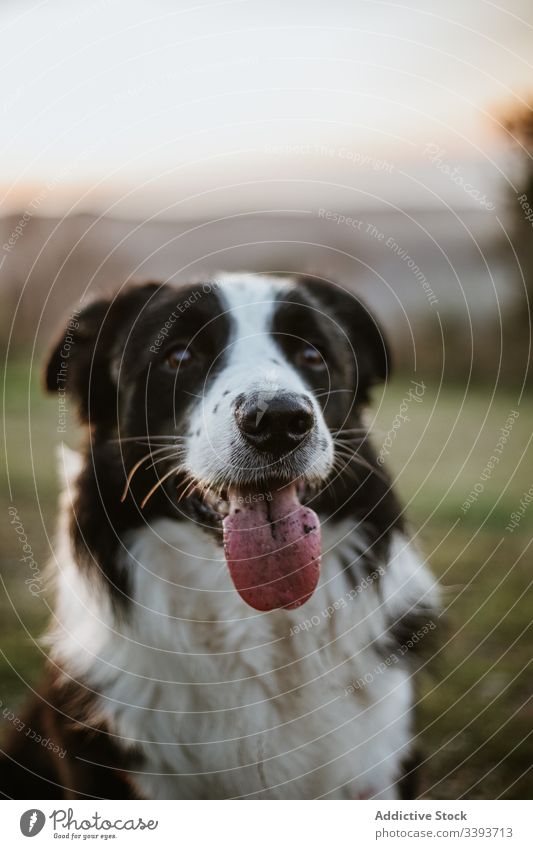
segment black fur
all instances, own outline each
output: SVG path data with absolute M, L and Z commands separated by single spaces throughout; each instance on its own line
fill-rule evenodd
M 311 342 L 323 355 L 328 364 L 328 384 L 324 388 L 324 376 L 319 374 L 312 387 L 317 393 L 325 389 L 329 392 L 321 401 L 327 426 L 342 437 L 345 430 L 357 449 L 357 456 L 347 463 L 342 473 L 333 477 L 312 504 L 317 511 L 339 519 L 354 517 L 364 530 L 372 552 L 380 560 L 386 559 L 390 532 L 395 529 L 402 530 L 404 525 L 401 507 L 392 489 L 387 471 L 377 463 L 377 453 L 368 435 L 354 438 L 355 429 L 364 430 L 362 414 L 370 399 L 369 394 L 372 386 L 386 379 L 391 372 L 391 357 L 383 332 L 372 315 L 356 296 L 335 285 L 317 278 L 302 277 L 294 290 L 283 298 L 275 318 L 274 330 L 282 348 L 289 354 L 297 336 Z M 369 572 L 373 565 L 371 556 L 368 560 Z
M 125 754 L 105 727 L 87 720 L 91 713 L 92 699 L 91 692 L 78 684 L 60 684 L 54 671 L 50 668 L 47 681 L 21 718 L 25 728 L 12 732 L 0 761 L 0 799 L 73 799 L 77 798 L 114 799 L 139 799 L 128 777 L 129 770 L 135 768 L 137 761 L 135 754 Z M 55 751 L 34 740 L 36 735 L 45 740 L 49 740 Z M 31 729 L 31 737 L 25 733 Z

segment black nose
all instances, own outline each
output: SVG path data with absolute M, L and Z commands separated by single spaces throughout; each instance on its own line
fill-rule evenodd
M 299 445 L 312 429 L 315 421 L 312 405 L 304 396 L 285 392 L 270 393 L 266 392 L 259 392 L 241 400 L 236 406 L 235 415 L 238 427 L 246 440 L 259 450 L 280 453 L 289 451 Z

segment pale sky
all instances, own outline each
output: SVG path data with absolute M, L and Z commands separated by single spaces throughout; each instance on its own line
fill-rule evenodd
M 4 0 L 0 8 L 1 61 L 4 90 L 0 110 L 0 190 L 7 212 L 34 197 L 50 182 L 39 202 L 40 211 L 54 213 L 77 201 L 76 210 L 99 207 L 120 196 L 115 212 L 126 213 L 183 201 L 189 213 L 203 204 L 189 196 L 218 189 L 215 206 L 225 209 L 220 186 L 237 182 L 284 180 L 313 173 L 330 181 L 345 173 L 348 154 L 386 159 L 426 172 L 421 151 L 427 143 L 440 143 L 448 156 L 494 172 L 493 158 L 500 156 L 494 118 L 500 106 L 533 92 L 533 3 L 529 0 L 506 0 L 505 9 L 486 0 L 413 0 L 405 3 L 374 0 L 237 0 L 210 3 L 188 0 Z M 385 178 L 369 173 L 360 177 L 365 187 Z M 265 192 L 284 199 L 292 193 L 269 188 Z M 320 145 L 333 146 L 338 156 L 315 150 Z

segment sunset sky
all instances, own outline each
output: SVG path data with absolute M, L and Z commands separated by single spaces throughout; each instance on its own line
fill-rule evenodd
M 11 1 L 0 6 L 4 92 L 0 109 L 1 143 L 0 185 L 4 211 L 10 212 L 38 196 L 41 214 L 112 207 L 112 214 L 161 212 L 168 215 L 201 213 L 206 206 L 219 211 L 275 201 L 305 205 L 310 179 L 342 184 L 356 168 L 358 188 L 370 195 L 387 193 L 400 203 L 411 191 L 415 204 L 428 203 L 431 192 L 455 193 L 423 152 L 433 143 L 444 149 L 444 160 L 476 175 L 481 188 L 492 187 L 509 166 L 495 120 L 505 108 L 533 92 L 533 5 L 530 0 L 508 0 L 505 11 L 487 0 L 388 2 L 377 0 L 269 0 L 233 0 L 226 2 L 79 0 Z M 394 165 L 394 176 L 378 163 L 384 160 Z M 399 171 L 410 174 L 409 189 Z

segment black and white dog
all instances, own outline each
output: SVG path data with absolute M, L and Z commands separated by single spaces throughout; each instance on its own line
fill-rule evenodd
M 69 332 L 72 337 L 67 354 L 62 334 L 48 361 L 45 384 L 53 392 L 62 380 L 88 429 L 84 456 L 63 450 L 65 481 L 54 562 L 58 595 L 49 637 L 49 677 L 27 720 L 61 748 L 63 757 L 13 734 L 0 771 L 5 796 L 33 798 L 396 798 L 406 791 L 402 779 L 412 756 L 414 692 L 410 657 L 398 648 L 439 605 L 436 585 L 405 533 L 401 510 L 363 424 L 370 388 L 389 374 L 389 354 L 379 326 L 360 301 L 337 286 L 316 278 L 225 273 L 205 283 L 180 288 L 152 283 L 127 288 L 112 299 L 95 301 L 81 310 Z

